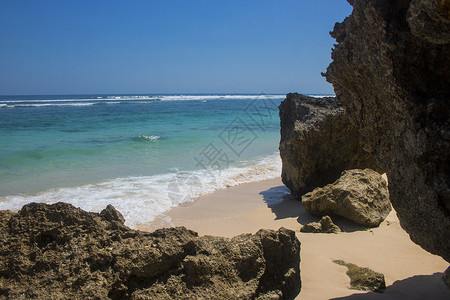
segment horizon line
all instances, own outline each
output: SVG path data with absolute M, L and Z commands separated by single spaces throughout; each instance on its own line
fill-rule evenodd
M 298 91 L 284 92 L 266 92 L 262 91 L 260 92 L 253 92 L 255 93 L 244 92 L 240 93 L 240 92 L 188 92 L 184 93 L 182 92 L 178 92 L 170 93 L 172 92 L 150 93 L 136 93 L 132 92 L 128 93 L 53 93 L 21 94 L 0 94 L 0 97 L 15 96 L 63 96 L 86 95 L 265 95 L 286 95 L 290 93 L 296 93 L 308 95 L 334 95 L 334 93 L 318 92 L 302 92 Z

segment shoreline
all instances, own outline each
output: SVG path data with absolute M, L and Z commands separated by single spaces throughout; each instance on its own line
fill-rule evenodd
M 342 218 L 333 218 L 336 224 L 343 228 L 344 232 L 337 234 L 324 234 L 300 233 L 299 230 L 302 225 L 318 220 L 303 209 L 300 201 L 296 200 L 289 194 L 289 190 L 282 183 L 280 178 L 241 184 L 198 197 L 191 205 L 177 206 L 157 217 L 154 221 L 139 225 L 137 230 L 152 231 L 162 227 L 184 226 L 199 233 L 199 235 L 211 235 L 231 237 L 244 233 L 254 233 L 260 229 L 276 229 L 283 227 L 294 230 L 301 243 L 301 266 L 302 290 L 296 299 L 332 299 L 340 297 L 344 299 L 355 299 L 350 295 L 361 294 L 356 298 L 383 299 L 397 299 L 401 298 L 420 299 L 424 297 L 432 299 L 448 299 L 450 292 L 441 278 L 443 273 L 448 266 L 447 262 L 440 257 L 427 252 L 410 240 L 409 236 L 401 227 L 394 211 L 376 228 L 369 229 Z M 387 288 L 384 293 L 371 293 L 349 289 L 349 277 L 345 274 L 346 268 L 331 262 L 337 258 L 363 267 L 367 267 L 384 274 Z
M 231 165 L 224 169 L 213 171 L 206 169 L 196 169 L 184 171 L 176 170 L 169 172 L 151 175 L 141 175 L 111 178 L 79 185 L 75 184 L 61 187 L 51 187 L 35 193 L 21 193 L 4 196 L 0 196 L 0 210 L 18 211 L 25 205 L 32 202 L 52 204 L 59 202 L 65 202 L 81 208 L 86 211 L 101 212 L 109 203 L 119 210 L 124 216 L 126 220 L 126 225 L 132 228 L 136 228 L 138 224 L 147 222 L 159 214 L 163 213 L 180 204 L 189 205 L 195 197 L 212 193 L 218 190 L 248 182 L 252 182 L 276 177 L 281 171 L 281 159 L 278 151 L 268 154 L 258 155 L 235 165 Z

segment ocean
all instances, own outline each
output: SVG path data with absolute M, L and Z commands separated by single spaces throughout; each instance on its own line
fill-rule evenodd
M 278 107 L 285 95 L 256 95 L 102 95 L 0 96 L 0 209 L 18 210 L 25 204 L 31 202 L 55 203 L 61 201 L 70 203 L 85 210 L 99 212 L 110 203 L 123 214 L 128 226 L 135 227 L 139 224 L 150 221 L 157 215 L 179 204 L 193 201 L 196 197 L 223 188 L 253 181 L 278 177 L 282 173 L 278 149 L 280 129 L 278 113 Z

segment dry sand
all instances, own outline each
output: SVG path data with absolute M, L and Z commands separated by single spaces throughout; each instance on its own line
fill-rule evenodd
M 301 269 L 302 289 L 297 299 L 450 299 L 450 290 L 443 282 L 441 278 L 448 265 L 443 259 L 427 252 L 411 241 L 408 235 L 401 227 L 394 211 L 387 218 L 379 227 L 370 230 L 344 219 L 335 219 L 336 223 L 347 232 L 336 234 L 299 233 L 300 225 L 319 220 L 304 211 L 300 202 L 291 197 L 287 188 L 282 184 L 280 179 L 271 179 L 228 188 L 200 197 L 193 205 L 176 207 L 150 223 L 141 225 L 139 229 L 150 231 L 167 226 L 184 226 L 197 232 L 201 235 L 212 235 L 230 237 L 243 233 L 254 233 L 262 228 L 269 229 L 288 228 L 296 231 L 301 244 Z M 387 288 L 383 294 L 358 291 L 350 289 L 349 278 L 345 273 L 347 269 L 331 261 L 339 259 L 372 269 L 385 275 Z

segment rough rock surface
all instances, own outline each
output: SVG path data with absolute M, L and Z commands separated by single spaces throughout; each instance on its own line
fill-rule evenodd
M 443 277 L 443 281 L 446 283 L 449 288 L 450 288 L 450 267 L 448 267 L 444 273 Z
M 360 224 L 368 226 L 378 226 L 387 216 L 392 209 L 389 200 L 389 195 L 385 179 L 378 173 L 370 169 L 356 169 L 344 171 L 337 181 L 322 188 L 317 188 L 311 192 L 302 196 L 302 203 L 305 210 L 316 216 L 333 215 L 339 215 Z
M 287 94 L 286 99 L 281 104 L 279 108 L 281 127 L 280 155 L 282 160 L 282 181 L 290 189 L 292 194 L 298 198 L 317 187 L 321 187 L 336 180 L 345 169 L 366 168 L 378 169 L 375 164 L 371 155 L 362 150 L 359 140 L 359 135 L 355 126 L 351 124 L 344 110 L 337 102 L 335 98 L 317 98 L 309 97 L 295 93 Z
M 354 264 L 345 262 L 341 260 L 335 260 L 334 263 L 345 266 L 349 269 L 346 273 L 350 278 L 351 289 L 354 289 L 366 291 L 381 292 L 386 288 L 384 275 L 380 273 L 374 271 L 368 268 L 358 266 Z
M 65 203 L 50 205 L 33 203 L 23 207 L 17 214 L 0 210 L 0 298 L 73 299 L 279 299 L 293 299 L 300 290 L 299 252 L 300 244 L 294 232 L 283 228 L 277 231 L 261 230 L 254 235 L 246 234 L 229 239 L 207 236 L 199 238 L 196 233 L 182 227 L 163 229 L 148 233 L 132 230 L 123 225 L 123 216 L 110 205 L 101 214 L 86 212 Z
M 354 8 L 353 13 L 342 23 L 337 23 L 332 34 L 338 43 L 332 53 L 333 61 L 328 68 L 326 77 L 333 85 L 338 99 L 359 129 L 365 149 L 373 154 L 380 166 L 386 170 L 390 183 L 389 188 L 391 202 L 397 212 L 401 225 L 410 235 L 411 239 L 427 250 L 450 261 L 450 41 L 448 28 L 450 19 L 450 1 L 432 0 L 409 0 L 395 1 L 373 0 L 350 1 Z
M 341 232 L 341 229 L 337 225 L 333 223 L 332 219 L 328 216 L 324 216 L 319 222 L 314 222 L 304 225 L 300 230 L 301 232 L 310 233 L 337 233 Z
M 450 42 L 450 2 L 446 0 L 412 0 L 407 15 L 407 20 L 413 35 L 421 38 L 435 44 L 446 44 Z

